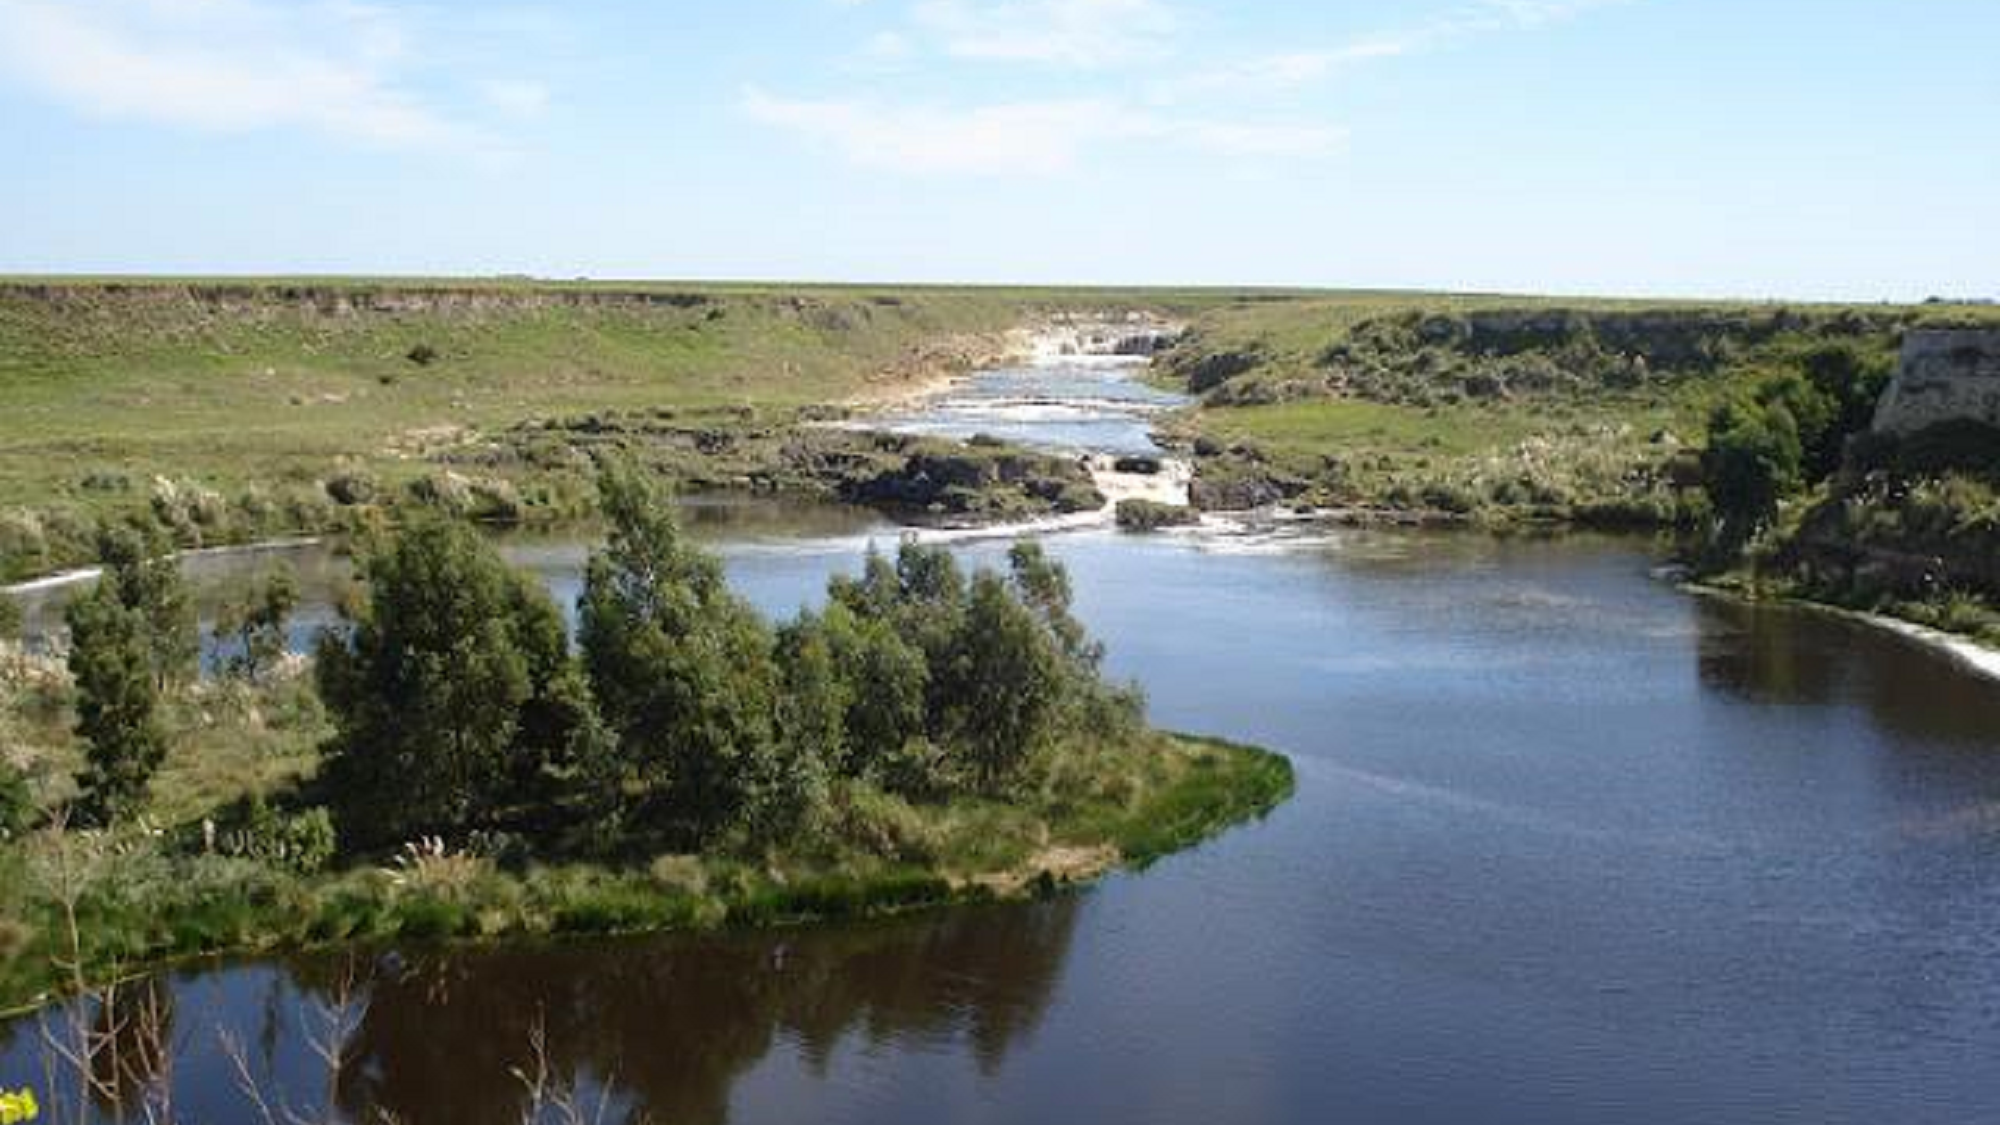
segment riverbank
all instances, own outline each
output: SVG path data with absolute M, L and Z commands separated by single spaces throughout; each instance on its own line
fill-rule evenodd
M 1074 752 L 1062 775 L 1024 803 L 963 800 L 929 808 L 858 790 L 846 796 L 854 821 L 844 844 L 757 855 L 664 856 L 640 866 L 508 865 L 501 856 L 420 846 L 393 863 L 309 876 L 244 857 L 172 854 L 156 831 L 34 837 L 1 851 L 7 941 L 0 944 L 0 1012 L 17 1015 L 57 998 L 70 976 L 56 964 L 68 954 L 61 895 L 30 891 L 67 869 L 82 889 L 73 896 L 87 980 L 136 974 L 186 959 L 339 945 L 478 940 L 786 925 L 881 915 L 959 903 L 1023 898 L 1088 883 L 1118 868 L 1138 868 L 1272 810 L 1293 792 L 1291 764 L 1269 751 L 1193 736 L 1156 734 L 1131 751 Z

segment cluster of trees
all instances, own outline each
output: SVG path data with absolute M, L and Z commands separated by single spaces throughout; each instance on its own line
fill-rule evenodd
M 1795 366 L 1760 380 L 1746 393 L 1719 404 L 1711 413 L 1702 465 L 1703 483 L 1715 515 L 1714 544 L 1724 555 L 1733 555 L 1772 523 L 1784 498 L 1827 478 L 1839 469 L 1848 438 L 1868 430 L 1877 402 L 1893 371 L 1888 358 L 1869 354 L 1849 343 L 1821 345 L 1801 355 Z
M 317 681 L 337 728 L 321 778 L 347 847 L 378 848 L 426 834 L 532 830 L 539 840 L 609 848 L 631 843 L 693 851 L 724 840 L 767 841 L 812 828 L 839 780 L 862 781 L 918 799 L 1007 789 L 1043 750 L 1076 731 L 1117 738 L 1137 727 L 1137 698 L 1104 684 L 1099 653 L 1071 614 L 1068 576 L 1033 543 L 1014 548 L 1008 574 L 963 574 L 949 553 L 904 542 L 894 561 L 871 551 L 860 578 L 834 580 L 828 605 L 775 629 L 728 587 L 718 561 L 685 537 L 659 491 L 629 467 L 612 464 L 600 476 L 609 539 L 588 561 L 572 650 L 561 613 L 538 581 L 509 567 L 486 541 L 459 523 L 419 523 L 379 545 L 362 564 L 368 594 L 318 647 Z
M 1007 792 L 1048 749 L 1071 735 L 1115 743 L 1138 730 L 1141 705 L 1134 691 L 1105 683 L 1099 650 L 1073 615 L 1068 574 L 1033 542 L 1014 546 L 1006 573 L 964 573 L 950 552 L 905 541 L 892 559 L 871 548 L 860 576 L 833 579 L 826 606 L 774 627 L 729 588 L 719 561 L 686 537 L 658 488 L 628 465 L 609 464 L 599 479 L 609 538 L 589 559 L 572 631 L 539 579 L 510 567 L 487 540 L 462 522 L 424 520 L 370 544 L 360 562 L 363 592 L 317 644 L 314 682 L 335 729 L 311 797 L 331 808 L 344 848 L 369 851 L 433 834 L 518 833 L 565 848 L 706 848 L 720 841 L 769 842 L 822 826 L 841 784 L 862 783 L 914 801 Z M 67 607 L 80 736 L 87 747 L 77 817 L 105 824 L 137 810 L 169 749 L 162 702 L 200 671 L 195 603 L 170 554 L 129 531 L 105 535 L 103 580 Z M 258 682 L 283 658 L 298 585 L 283 569 L 252 583 L 213 623 L 215 670 Z

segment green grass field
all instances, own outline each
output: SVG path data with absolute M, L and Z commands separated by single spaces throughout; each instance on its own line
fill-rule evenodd
M 1319 379 L 1324 355 L 1359 326 L 1407 314 L 1465 315 L 1489 310 L 1648 311 L 1682 316 L 1770 311 L 1780 306 L 1354 291 L 1006 288 L 401 278 L 19 278 L 0 281 L 0 579 L 23 577 L 86 560 L 95 523 L 107 517 L 157 522 L 187 545 L 342 527 L 326 496 L 329 480 L 359 473 L 393 496 L 448 455 L 475 457 L 511 426 L 553 416 L 666 409 L 713 416 L 715 425 L 787 426 L 802 413 L 906 387 L 988 355 L 996 335 L 1050 313 L 1143 308 L 1189 321 L 1196 353 L 1254 352 L 1253 385 Z M 1655 434 L 1691 435 L 1727 380 L 1707 379 L 1619 394 L 1551 394 L 1531 400 L 1393 402 L 1352 393 L 1249 406 L 1208 405 L 1180 424 L 1188 431 L 1267 448 L 1292 471 L 1316 476 L 1329 456 L 1342 462 L 1355 499 L 1438 483 L 1492 488 L 1496 465 L 1551 447 L 1617 455 L 1591 473 L 1661 452 Z M 1996 310 L 1926 306 L 1909 317 L 2000 320 Z M 1833 316 L 1836 306 L 1788 306 L 1801 314 Z
M 662 409 L 715 415 L 717 425 L 786 424 L 803 412 L 906 388 L 990 354 L 1000 333 L 1054 312 L 1144 307 L 1182 315 L 1227 299 L 1227 294 L 1029 289 L 326 279 L 17 279 L 0 281 L 0 576 L 24 577 L 85 559 L 95 522 L 106 517 L 156 519 L 187 545 L 327 528 L 325 481 L 344 473 L 363 473 L 392 491 L 430 470 L 441 451 L 477 452 L 491 436 L 525 421 L 561 415 Z M 211 512 L 161 513 L 161 478 Z

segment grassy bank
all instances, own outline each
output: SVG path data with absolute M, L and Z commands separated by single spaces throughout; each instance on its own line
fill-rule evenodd
M 1837 472 L 1784 503 L 1768 528 L 1708 580 L 1739 595 L 1762 599 L 1793 599 L 1897 619 L 2000 649 L 2000 429 L 1961 419 L 1901 437 L 1873 433 L 1851 443 Z
M 69 978 L 56 964 L 69 955 L 65 903 L 74 905 L 86 976 L 94 980 L 187 957 L 348 943 L 491 939 L 782 924 L 867 916 L 951 903 L 1028 896 L 1092 879 L 1118 866 L 1139 866 L 1273 808 L 1292 792 L 1292 770 L 1283 758 L 1260 750 L 1192 737 L 1158 734 L 1136 748 L 1114 752 L 1077 748 L 1023 801 L 956 800 L 939 806 L 913 805 L 860 785 L 840 792 L 842 832 L 792 849 L 752 855 L 666 856 L 628 866 L 515 864 L 471 849 L 410 854 L 393 864 L 303 875 L 265 857 L 180 853 L 165 836 L 143 829 L 107 834 L 43 834 L 0 850 L 0 1010 L 40 1005 Z
M 1534 520 L 1626 526 L 1664 526 L 1688 521 L 1706 418 L 1717 403 L 1792 369 L 1818 348 L 1850 348 L 1869 361 L 1886 361 L 1908 327 L 1937 323 L 2000 323 L 1991 308 L 1731 304 L 1354 294 L 1212 310 L 1196 320 L 1192 334 L 1160 364 L 1154 378 L 1201 396 L 1201 405 L 1178 421 L 1180 439 L 1198 455 L 1196 502 L 1223 509 L 1276 501 L 1401 515 L 1420 513 L 1487 522 Z

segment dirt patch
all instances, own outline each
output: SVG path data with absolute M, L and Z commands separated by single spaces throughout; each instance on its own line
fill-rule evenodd
M 962 881 L 966 885 L 983 886 L 999 897 L 1019 896 L 1032 884 L 1044 876 L 1058 884 L 1090 882 L 1118 865 L 1123 856 L 1115 846 L 1102 844 L 1088 846 L 1053 845 L 1040 850 L 1017 867 L 1001 872 L 990 872 L 972 876 Z

